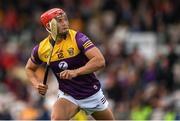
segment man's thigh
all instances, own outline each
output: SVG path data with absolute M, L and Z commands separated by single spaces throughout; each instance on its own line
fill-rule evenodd
M 102 111 L 97 111 L 92 114 L 92 117 L 97 120 L 114 120 L 114 117 L 111 110 L 108 108 Z
M 55 103 L 53 107 L 51 118 L 53 120 L 68 120 L 72 118 L 79 110 L 78 106 L 75 104 L 66 99 L 62 98 L 61 98 L 59 99 L 55 102 Z

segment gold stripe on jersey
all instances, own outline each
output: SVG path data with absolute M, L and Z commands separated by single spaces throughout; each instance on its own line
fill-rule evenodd
M 86 44 L 85 48 L 84 46 L 85 49 L 91 46 L 92 44 L 93 46 L 93 43 L 89 43 L 87 44 Z
M 83 45 L 83 46 L 85 49 L 94 44 L 89 40 L 84 44 Z
M 86 41 L 83 45 L 84 46 L 89 43 L 91 43 L 91 41 L 90 40 Z
M 70 58 L 75 56 L 79 54 L 80 52 L 80 51 L 77 45 L 75 37 L 77 32 L 76 32 L 73 30 L 69 29 L 69 33 L 64 41 L 63 39 L 62 41 L 55 44 L 54 48 L 52 53 L 51 62 L 64 59 Z M 46 38 L 41 42 L 40 43 L 38 51 L 38 54 L 40 58 L 43 62 L 47 62 L 47 58 L 50 50 L 51 45 L 49 39 L 49 37 Z

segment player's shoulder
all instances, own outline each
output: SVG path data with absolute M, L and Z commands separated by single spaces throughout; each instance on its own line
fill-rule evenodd
M 76 39 L 77 40 L 78 40 L 84 37 L 87 38 L 87 37 L 83 32 L 74 30 L 73 29 L 69 29 L 69 32 L 72 36 L 73 34 Z
M 46 37 L 43 39 L 42 38 L 42 42 L 41 40 L 39 44 L 41 47 L 43 45 L 47 45 L 47 43 L 49 43 L 50 38 L 49 40 L 50 36 L 48 36 Z
M 45 37 L 42 41 L 39 42 L 39 50 L 43 50 L 44 48 L 46 48 L 50 46 L 50 39 L 49 38 L 50 36 Z M 42 49 L 43 48 L 43 49 Z
M 78 30 L 75 37 L 76 39 L 76 41 L 84 43 L 85 42 L 90 39 L 83 33 L 79 31 Z
M 34 46 L 34 50 L 37 51 L 38 55 L 39 54 L 44 51 L 46 51 L 46 48 L 47 50 L 50 45 L 48 44 L 50 44 L 49 40 L 49 36 L 48 36 L 46 37 L 39 42 L 39 43 Z

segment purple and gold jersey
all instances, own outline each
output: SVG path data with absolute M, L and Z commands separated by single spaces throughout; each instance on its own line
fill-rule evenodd
M 67 39 L 64 39 L 60 42 L 55 44 L 51 59 L 50 67 L 55 75 L 59 83 L 59 89 L 75 98 L 76 99 L 83 99 L 88 97 L 96 93 L 100 88 L 100 83 L 97 79 L 93 73 L 88 74 L 79 76 L 70 80 L 60 79 L 58 75 L 60 72 L 66 69 L 76 69 L 80 67 L 85 65 L 88 61 L 88 59 L 85 55 L 84 53 L 95 46 L 87 36 L 82 33 L 69 29 L 69 33 L 66 38 Z M 34 48 L 31 55 L 31 60 L 36 64 L 40 64 L 44 62 L 47 62 L 49 52 L 51 44 L 49 37 L 47 37 L 37 45 Z

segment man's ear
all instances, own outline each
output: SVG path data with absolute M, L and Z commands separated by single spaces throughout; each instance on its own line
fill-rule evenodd
M 46 25 L 46 30 L 50 33 L 51 33 L 50 30 L 50 24 L 48 22 Z
M 46 28 L 50 30 L 50 24 L 48 22 L 46 25 Z

